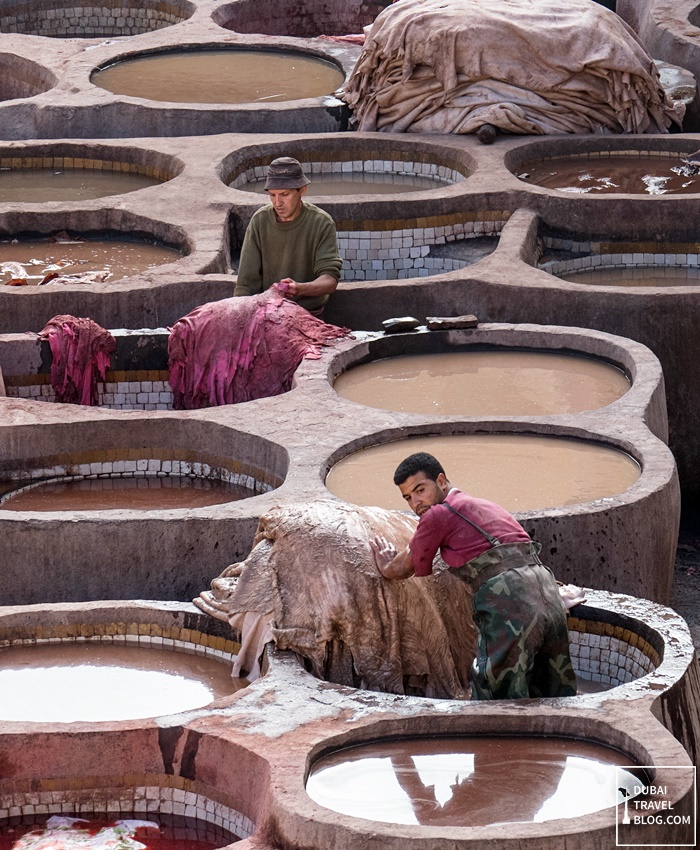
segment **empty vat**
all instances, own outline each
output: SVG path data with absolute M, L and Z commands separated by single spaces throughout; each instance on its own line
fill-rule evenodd
M 298 37 L 315 37 L 321 35 L 341 35 L 362 32 L 363 27 L 372 23 L 378 14 L 389 4 L 390 0 L 363 0 L 357 4 L 330 3 L 325 0 L 312 0 L 303 4 L 292 0 L 284 0 L 280 3 L 269 0 L 238 0 L 238 2 L 222 4 L 214 11 L 213 20 L 222 27 L 240 33 L 261 33 L 269 35 L 284 35 Z
M 338 248 L 343 261 L 340 281 L 383 281 L 434 276 L 465 268 L 492 254 L 498 245 L 500 232 L 508 213 L 500 212 L 461 213 L 431 217 L 426 219 L 336 220 Z M 232 266 L 236 271 L 245 229 L 242 220 L 231 217 L 232 244 Z
M 626 453 L 603 443 L 529 434 L 524 430 L 518 434 L 478 434 L 416 437 L 375 445 L 349 455 L 333 465 L 326 478 L 326 485 L 333 494 L 355 504 L 374 505 L 389 509 L 402 509 L 402 497 L 392 480 L 394 470 L 403 459 L 414 452 L 426 451 L 436 456 L 441 462 L 451 483 L 478 497 L 491 500 L 511 511 L 529 511 L 585 503 L 619 495 L 633 485 L 640 476 L 640 465 Z
M 310 54 L 264 50 L 229 49 L 201 50 L 176 50 L 127 58 L 97 70 L 90 76 L 93 84 L 119 95 L 166 102 L 223 104 L 268 103 L 318 97 L 331 94 L 344 81 L 344 74 L 335 63 Z
M 194 5 L 186 0 L 169 0 L 162 2 L 155 0 L 142 0 L 138 3 L 121 2 L 89 5 L 79 2 L 69 6 L 50 0 L 11 0 L 3 4 L 0 14 L 0 32 L 42 36 L 56 38 L 102 38 L 135 35 L 152 31 L 173 25 L 190 17 L 195 9 Z
M 11 100 L 21 98 L 29 98 L 51 89 L 56 83 L 56 77 L 48 69 L 37 63 L 29 60 L 20 55 L 1 53 L 0 58 L 0 101 Z

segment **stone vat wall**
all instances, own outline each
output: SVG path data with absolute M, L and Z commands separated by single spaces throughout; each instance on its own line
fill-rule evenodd
M 88 4 L 61 5 L 53 0 L 31 0 L 27 2 L 10 1 L 0 4 L 0 32 L 52 37 L 57 38 L 88 38 L 135 35 L 168 26 L 184 20 L 192 14 L 194 7 L 188 2 L 157 2 L 150 0 L 135 5 L 121 0 L 102 0 L 98 3 Z

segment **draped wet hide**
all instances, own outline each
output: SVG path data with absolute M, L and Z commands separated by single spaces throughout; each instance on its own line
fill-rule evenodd
M 231 298 L 201 305 L 173 325 L 168 345 L 170 375 L 169 381 L 174 397 L 174 409 L 195 409 L 241 402 L 280 394 L 290 390 L 294 373 L 303 359 L 317 359 L 322 346 L 330 345 L 333 340 L 349 335 L 349 330 L 325 323 L 294 302 L 284 297 L 283 285 L 275 284 L 263 293 L 252 296 Z
M 110 364 L 110 356 L 116 349 L 116 341 L 109 332 L 88 318 L 79 318 L 69 315 L 60 315 L 52 318 L 39 334 L 40 338 L 48 340 L 52 355 L 50 381 L 58 402 L 96 406 L 98 401 L 97 379 L 104 381 Z
M 654 62 L 632 29 L 619 17 L 592 0 L 501 0 L 491 3 L 478 0 L 402 0 L 386 8 L 375 21 L 359 59 L 341 95 L 353 111 L 353 125 L 363 131 L 473 134 L 484 124 L 492 124 L 506 133 L 525 134 L 605 133 L 664 133 L 674 123 L 681 125 L 684 107 L 669 100 L 663 90 Z
M 378 573 L 368 540 L 380 533 L 400 548 L 408 544 L 415 530 L 417 519 L 399 512 L 353 506 L 331 500 L 275 508 L 261 518 L 252 550 L 244 562 L 230 566 L 194 602 L 198 607 L 241 632 L 242 645 L 234 675 L 259 673 L 258 661 L 266 642 L 272 639 L 278 649 L 294 651 L 316 677 L 339 684 L 384 692 L 446 698 L 469 698 L 468 674 L 475 652 L 475 634 L 471 613 L 471 596 L 467 585 L 446 572 L 447 568 L 438 557 L 434 576 L 388 582 Z

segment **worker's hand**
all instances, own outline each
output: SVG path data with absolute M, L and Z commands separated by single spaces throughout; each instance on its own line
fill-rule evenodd
M 286 298 L 292 300 L 296 299 L 299 295 L 301 290 L 299 283 L 294 280 L 290 278 L 284 278 L 279 282 L 285 285 L 286 290 L 284 294 Z
M 397 550 L 395 546 L 382 536 L 378 535 L 368 541 L 374 555 L 376 565 L 380 573 L 384 574 L 384 570 L 393 560 L 397 554 Z

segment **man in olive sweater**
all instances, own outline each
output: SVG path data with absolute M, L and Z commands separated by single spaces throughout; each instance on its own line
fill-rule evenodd
M 334 221 L 326 212 L 303 200 L 309 181 L 298 161 L 290 157 L 282 157 L 274 160 L 269 167 L 265 188 L 269 195 L 271 203 L 256 211 L 247 228 L 241 252 L 237 279 L 234 296 L 254 295 L 268 289 L 275 281 L 288 283 L 288 296 L 314 315 L 320 315 L 331 293 L 336 289 L 342 264 L 338 251 Z

